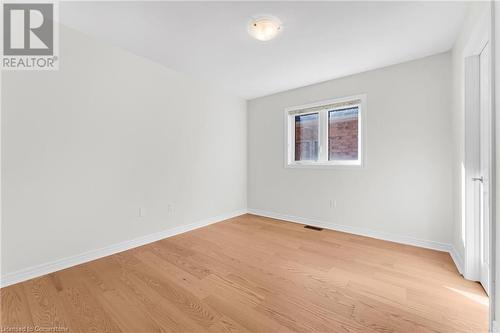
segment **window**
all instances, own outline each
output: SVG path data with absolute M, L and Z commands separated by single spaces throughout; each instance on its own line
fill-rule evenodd
M 366 111 L 365 95 L 359 95 L 300 106 L 285 109 L 286 127 L 286 166 L 291 167 L 338 166 L 363 166 L 363 134 L 364 126 L 363 121 Z

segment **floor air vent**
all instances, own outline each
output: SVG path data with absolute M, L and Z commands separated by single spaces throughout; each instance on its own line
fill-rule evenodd
M 305 225 L 304 228 L 309 229 L 315 230 L 318 231 L 322 231 L 323 229 L 323 228 L 307 225 Z

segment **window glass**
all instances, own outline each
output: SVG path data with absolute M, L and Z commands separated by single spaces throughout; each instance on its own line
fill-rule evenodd
M 317 112 L 312 114 L 300 115 L 295 116 L 295 161 L 313 160 L 314 161 L 318 159 L 319 145 L 318 146 L 319 134 L 319 116 Z
M 346 161 L 351 160 L 358 161 L 358 125 L 359 111 L 358 107 L 353 107 L 337 110 L 329 111 L 328 116 L 328 160 L 342 160 Z

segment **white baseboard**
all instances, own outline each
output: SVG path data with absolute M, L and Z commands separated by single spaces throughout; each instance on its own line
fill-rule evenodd
M 328 229 L 355 234 L 398 243 L 431 249 L 451 253 L 452 247 L 450 244 L 433 241 L 419 239 L 407 236 L 393 234 L 384 232 L 376 231 L 369 229 L 343 225 L 317 220 L 308 218 L 300 217 L 254 209 L 248 209 L 248 213 L 251 214 L 303 224 L 311 225 Z
M 451 245 L 451 248 L 449 252 L 451 257 L 453 260 L 460 274 L 464 275 L 464 261 L 462 257 L 453 245 Z
M 199 228 L 247 213 L 292 222 L 311 225 L 320 227 L 364 236 L 410 245 L 441 251 L 449 252 L 459 272 L 463 273 L 463 259 L 452 245 L 444 243 L 419 239 L 411 237 L 382 232 L 364 228 L 342 225 L 308 218 L 300 217 L 255 209 L 243 209 L 240 210 L 206 219 L 183 226 L 176 227 L 115 244 L 99 249 L 93 250 L 77 255 L 38 265 L 3 275 L 0 279 L 0 287 L 4 287 L 47 274 L 127 250 Z
M 240 210 L 220 215 L 182 226 L 176 227 L 115 244 L 73 256 L 42 264 L 17 271 L 3 275 L 0 279 L 0 287 L 4 287 L 27 280 L 84 263 L 137 247 L 157 241 L 166 238 L 183 233 L 247 213 L 246 209 Z

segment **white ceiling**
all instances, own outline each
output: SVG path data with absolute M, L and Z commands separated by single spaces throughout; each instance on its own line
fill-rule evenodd
M 262 96 L 323 81 L 415 59 L 450 50 L 460 29 L 466 6 L 463 2 L 61 2 L 60 17 L 62 23 L 89 34 L 97 36 L 118 46 L 171 68 L 209 82 L 246 99 Z M 247 24 L 251 16 L 266 14 L 278 17 L 283 23 L 282 33 L 273 41 L 263 42 L 252 39 L 247 33 Z

